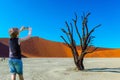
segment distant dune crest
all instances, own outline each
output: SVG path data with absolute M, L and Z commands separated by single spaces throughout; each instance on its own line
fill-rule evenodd
M 68 46 L 63 43 L 57 42 L 55 42 L 47 40 L 37 37 L 32 37 L 32 38 L 22 43 L 21 44 L 22 53 L 23 57 L 34 57 L 32 58 L 39 57 L 72 57 L 72 55 L 71 51 L 68 47 Z M 91 53 L 87 55 L 85 56 L 87 57 L 120 57 L 120 49 L 115 49 L 103 48 L 99 48 L 99 49 L 94 52 L 95 53 Z M 6 38 L 1 38 L 0 41 L 0 57 L 8 57 L 9 53 L 8 40 L 10 39 Z M 78 46 L 78 51 L 80 51 L 80 49 Z

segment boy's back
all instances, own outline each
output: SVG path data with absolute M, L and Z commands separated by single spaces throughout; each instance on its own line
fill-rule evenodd
M 18 42 L 19 39 L 17 38 L 10 38 L 9 43 L 10 53 L 9 54 L 9 58 L 17 59 L 21 59 L 21 51 L 20 46 Z

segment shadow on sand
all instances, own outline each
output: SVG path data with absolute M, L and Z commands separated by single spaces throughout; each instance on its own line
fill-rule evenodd
M 91 68 L 93 69 L 89 69 L 83 70 L 86 72 L 111 72 L 116 73 L 120 73 L 120 68 Z

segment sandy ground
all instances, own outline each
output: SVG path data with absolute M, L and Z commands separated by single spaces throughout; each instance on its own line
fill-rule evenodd
M 27 59 L 23 59 L 24 67 L 24 76 L 25 80 L 119 80 L 120 78 L 120 58 L 86 58 L 84 61 L 85 66 L 86 70 L 84 71 L 79 71 L 75 70 L 75 66 L 72 58 L 25 58 Z M 10 75 L 8 65 L 8 59 L 4 60 L 6 61 L 0 61 L 0 80 L 10 80 Z M 19 80 L 18 77 L 17 80 Z

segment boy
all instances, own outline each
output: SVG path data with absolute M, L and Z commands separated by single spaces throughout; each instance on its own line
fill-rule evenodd
M 21 42 L 29 39 L 31 35 L 32 29 L 33 28 L 27 27 L 23 27 L 19 30 L 18 28 L 11 28 L 9 31 L 10 36 L 9 43 L 9 64 L 10 72 L 12 73 L 11 78 L 11 80 L 16 80 L 16 74 L 20 75 L 19 76 L 19 80 L 24 80 L 23 75 L 23 64 L 21 58 L 21 53 L 20 44 Z M 29 30 L 28 34 L 29 35 L 24 38 L 18 38 L 20 32 L 24 30 Z

